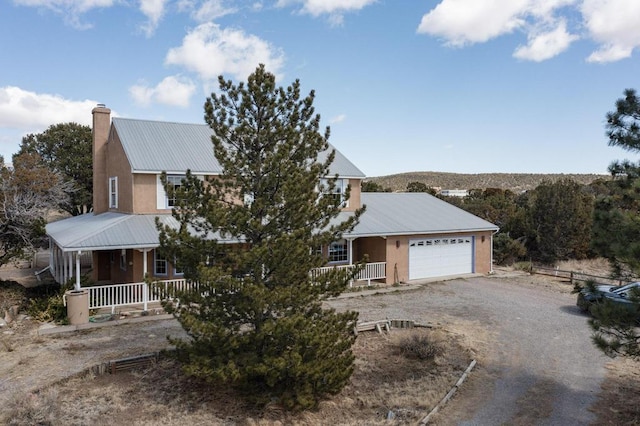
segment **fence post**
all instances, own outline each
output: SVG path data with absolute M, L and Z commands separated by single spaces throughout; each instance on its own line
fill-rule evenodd
M 143 284 L 143 310 L 146 311 L 148 310 L 148 285 L 145 281 Z
M 570 284 L 573 285 L 574 285 L 574 273 L 572 270 L 570 273 Z

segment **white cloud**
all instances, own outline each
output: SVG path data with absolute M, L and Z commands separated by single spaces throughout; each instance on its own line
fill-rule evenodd
M 226 15 L 232 14 L 237 12 L 237 8 L 227 7 L 225 5 L 225 0 L 208 0 L 203 2 L 199 8 L 192 15 L 195 20 L 199 22 L 206 22 L 213 21 L 217 19 Z
M 63 15 L 66 23 L 78 29 L 84 30 L 92 27 L 91 24 L 82 22 L 80 18 L 84 14 L 93 9 L 113 7 L 115 0 L 13 0 L 14 4 L 30 7 L 37 7 L 49 9 L 59 14 Z
M 636 0 L 584 0 L 581 9 L 585 26 L 594 40 L 601 46 L 586 59 L 591 62 L 611 62 L 630 57 L 634 49 L 640 46 L 640 2 Z
M 140 10 L 149 20 L 141 27 L 146 36 L 148 37 L 152 36 L 165 13 L 165 10 L 168 0 L 140 0 Z
M 302 5 L 300 12 L 317 17 L 323 15 L 328 15 L 329 20 L 332 25 L 342 25 L 344 18 L 344 13 L 357 11 L 362 9 L 377 2 L 379 0 L 278 0 L 275 7 L 286 7 L 292 5 Z
M 565 20 L 561 20 L 555 29 L 549 31 L 533 32 L 529 34 L 528 40 L 528 44 L 517 48 L 513 56 L 519 59 L 530 60 L 540 62 L 551 58 L 567 50 L 572 42 L 578 39 L 578 37 L 567 32 Z
M 183 66 L 190 71 L 195 72 L 206 82 L 216 79 L 220 74 L 230 74 L 239 80 L 246 80 L 247 76 L 253 72 L 260 63 L 265 64 L 267 70 L 272 73 L 278 75 L 284 64 L 284 54 L 269 43 L 256 36 L 245 33 L 241 30 L 228 28 L 222 29 L 217 25 L 212 23 L 206 23 L 200 25 L 186 35 L 180 47 L 170 49 L 165 58 L 166 64 Z
M 93 100 L 75 101 L 66 99 L 58 95 L 44 94 L 27 91 L 15 86 L 0 87 L 0 128 L 18 129 L 28 132 L 42 131 L 51 125 L 66 122 L 74 122 L 85 125 L 90 125 L 92 120 L 91 111 L 98 102 Z
M 423 16 L 417 30 L 419 33 L 432 35 L 444 38 L 447 45 L 458 46 L 486 41 L 525 26 L 524 15 L 530 0 L 444 0 L 432 10 Z
M 332 118 L 330 121 L 331 124 L 334 124 L 344 122 L 346 119 L 347 118 L 345 114 L 341 114 L 337 116 Z
M 528 41 L 526 46 L 519 46 L 514 52 L 514 57 L 527 60 L 542 61 L 553 57 L 568 49 L 571 43 L 579 39 L 591 39 L 600 46 L 586 59 L 591 62 L 611 62 L 630 57 L 635 49 L 640 47 L 640 1 L 636 0 L 441 0 L 434 8 L 424 15 L 416 32 L 433 36 L 443 39 L 445 45 L 459 47 L 475 43 L 482 43 L 503 35 L 517 31 L 524 33 Z M 578 14 L 582 14 L 582 22 L 569 22 Z M 573 23 L 573 31 L 569 26 Z M 578 29 L 582 34 L 578 35 Z
M 129 92 L 131 96 L 137 104 L 147 106 L 154 102 L 170 106 L 187 107 L 191 97 L 194 93 L 196 88 L 195 84 L 188 79 L 177 76 L 170 76 L 163 79 L 159 84 L 154 87 L 150 87 L 144 83 L 130 87 Z

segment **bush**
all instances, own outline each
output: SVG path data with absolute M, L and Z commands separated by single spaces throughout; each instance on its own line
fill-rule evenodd
M 27 313 L 33 318 L 38 321 L 45 322 L 54 322 L 62 324 L 67 324 L 67 312 L 63 300 L 64 292 L 73 287 L 61 286 L 57 284 L 50 284 L 43 286 L 37 287 L 28 300 L 27 309 Z
M 422 360 L 428 360 L 432 359 L 443 352 L 442 348 L 438 340 L 430 334 L 419 333 L 421 334 L 412 334 L 401 338 L 398 343 L 398 348 L 402 354 L 410 358 L 416 358 Z
M 27 313 L 36 320 L 43 322 L 54 322 L 60 324 L 68 324 L 67 311 L 63 298 L 65 292 L 74 288 L 75 278 L 70 279 L 62 286 L 56 283 L 48 284 L 28 289 L 27 296 L 28 300 L 27 309 Z M 86 275 L 81 278 L 81 287 L 87 287 L 93 283 Z
M 506 233 L 498 233 L 494 238 L 494 260 L 497 265 L 510 265 L 522 259 L 526 256 L 527 252 L 526 248 L 522 242 L 512 238 Z

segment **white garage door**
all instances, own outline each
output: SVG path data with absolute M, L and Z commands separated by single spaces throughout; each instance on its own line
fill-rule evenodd
M 417 279 L 471 273 L 473 272 L 473 238 L 469 236 L 457 237 L 451 237 L 446 238 L 422 239 L 409 240 L 409 279 Z

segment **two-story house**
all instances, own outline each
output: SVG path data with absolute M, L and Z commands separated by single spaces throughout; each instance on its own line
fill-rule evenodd
M 218 175 L 222 171 L 213 153 L 212 131 L 206 124 L 190 124 L 117 118 L 111 118 L 111 110 L 100 104 L 93 111 L 93 212 L 48 224 L 46 229 L 51 241 L 50 264 L 52 274 L 59 283 L 75 277 L 79 288 L 80 263 L 81 255 L 91 253 L 92 264 L 91 277 L 95 281 L 114 284 L 143 282 L 145 275 L 157 280 L 181 278 L 181 271 L 175 269 L 170 259 L 163 258 L 156 252 L 159 242 L 155 221 L 157 217 L 164 224 L 176 224 L 170 213 L 174 200 L 168 197 L 160 180 L 161 172 L 167 172 L 169 182 L 179 186 L 186 170 L 204 178 Z M 499 230 L 496 226 L 426 193 L 362 193 L 360 189 L 364 174 L 338 150 L 330 172 L 339 176 L 337 192 L 342 193 L 350 184 L 351 196 L 340 215 L 348 215 L 365 203 L 367 210 L 354 230 L 324 249 L 328 259 L 328 267 L 348 265 L 368 254 L 369 264 L 359 278 L 367 281 L 374 280 L 388 284 L 420 279 L 472 273 L 489 273 L 492 269 L 492 235 Z

